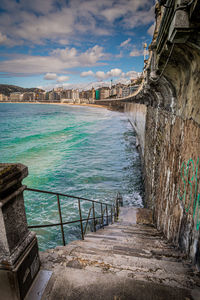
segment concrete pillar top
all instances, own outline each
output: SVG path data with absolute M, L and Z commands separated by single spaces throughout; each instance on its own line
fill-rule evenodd
M 3 199 L 10 194 L 12 194 L 14 188 L 15 190 L 19 187 L 22 186 L 22 181 L 28 174 L 28 169 L 25 165 L 21 164 L 7 163 L 0 163 L 0 202 L 2 202 L 2 198 Z M 15 185 L 15 189 L 14 187 Z

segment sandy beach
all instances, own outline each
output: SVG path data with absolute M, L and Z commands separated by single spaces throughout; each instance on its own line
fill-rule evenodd
M 108 107 L 106 106 L 94 104 L 88 104 L 84 103 L 80 104 L 72 103 L 59 103 L 51 102 L 53 103 L 45 102 L 8 102 L 10 101 L 4 102 L 6 101 L 3 102 L 4 101 L 0 102 L 0 103 L 8 103 L 25 104 L 46 104 L 53 105 L 66 106 L 83 107 L 83 106 L 86 107 L 103 108 L 108 109 Z

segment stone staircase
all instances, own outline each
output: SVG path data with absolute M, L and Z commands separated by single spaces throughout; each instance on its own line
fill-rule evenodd
M 53 273 L 49 282 L 43 294 L 42 299 L 47 300 L 103 299 L 124 300 L 124 299 L 147 300 L 173 300 L 190 300 L 188 299 L 200 300 L 200 279 L 195 271 L 191 269 L 190 263 L 181 252 L 177 250 L 164 239 L 161 233 L 156 230 L 152 224 L 151 212 L 145 209 L 127 208 L 120 208 L 120 216 L 118 222 L 99 230 L 94 233 L 89 233 L 84 240 L 75 241 L 64 247 L 59 247 L 40 253 L 42 264 L 42 269 L 47 270 L 51 270 Z

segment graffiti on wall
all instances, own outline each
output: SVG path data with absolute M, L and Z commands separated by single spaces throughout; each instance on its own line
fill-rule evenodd
M 197 214 L 196 219 L 196 229 L 199 230 L 200 224 L 200 193 L 198 193 L 198 188 L 200 183 L 199 168 L 199 157 L 198 157 L 196 162 L 191 158 L 189 159 L 187 163 L 183 162 L 180 171 L 182 184 L 181 185 L 181 189 L 179 189 L 178 194 L 179 199 L 182 201 L 184 208 L 186 213 L 188 213 L 191 208 L 193 212 L 193 220 L 195 219 L 195 215 Z

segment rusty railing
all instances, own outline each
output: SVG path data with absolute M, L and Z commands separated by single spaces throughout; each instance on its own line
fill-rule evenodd
M 97 230 L 98 220 L 100 229 L 105 226 L 109 225 L 109 218 L 111 224 L 114 221 L 116 221 L 119 215 L 119 206 L 123 206 L 122 199 L 120 193 L 118 193 L 114 204 L 110 204 L 103 202 L 89 199 L 60 193 L 47 191 L 25 187 L 27 191 L 46 194 L 55 195 L 56 197 L 58 208 L 59 217 L 60 223 L 54 223 L 38 225 L 32 225 L 27 227 L 31 229 L 51 227 L 60 226 L 62 236 L 62 240 L 64 247 L 66 244 L 65 240 L 64 225 L 76 223 L 80 223 L 81 235 L 83 240 L 86 233 L 89 221 L 93 221 L 93 231 Z M 65 222 L 63 222 L 61 205 L 60 204 L 60 197 L 64 197 L 73 199 L 78 201 L 79 219 L 74 220 Z M 92 204 L 89 210 L 87 218 L 82 218 L 82 214 L 81 201 L 91 202 Z M 100 206 L 101 216 L 96 216 L 95 211 L 95 205 L 99 204 Z M 93 216 L 90 218 L 91 212 Z M 84 223 L 86 224 L 84 229 Z

